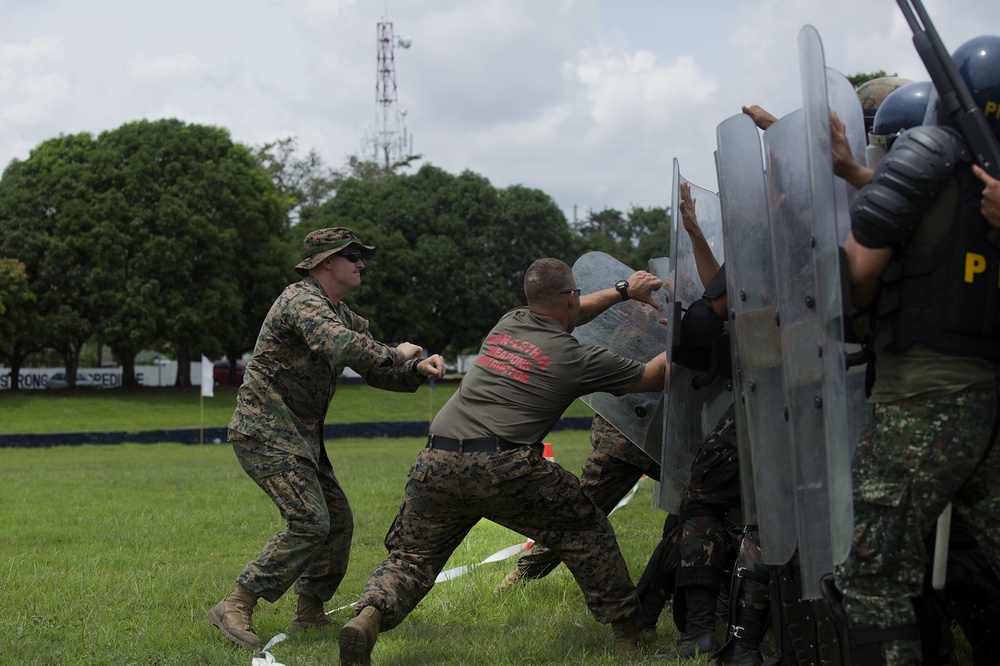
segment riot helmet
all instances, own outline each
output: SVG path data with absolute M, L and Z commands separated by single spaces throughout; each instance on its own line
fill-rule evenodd
M 873 127 L 869 137 L 869 142 L 878 146 L 885 151 L 889 150 L 897 137 L 905 130 L 923 124 L 931 94 L 932 84 L 928 81 L 907 84 L 891 92 L 884 100 L 875 113 Z
M 866 133 L 871 133 L 873 124 L 875 113 L 885 98 L 896 89 L 912 82 L 911 80 L 893 76 L 887 76 L 869 80 L 857 87 L 856 91 L 863 111 Z
M 982 112 L 988 124 L 996 136 L 1000 138 L 1000 36 L 980 36 L 971 39 L 959 47 L 952 55 L 952 59 L 970 91 L 973 99 Z

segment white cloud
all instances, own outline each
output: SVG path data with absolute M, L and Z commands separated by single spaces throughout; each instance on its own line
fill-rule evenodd
M 179 54 L 168 56 L 151 56 L 144 54 L 140 54 L 130 61 L 127 67 L 127 71 L 139 79 L 144 79 L 148 80 L 174 78 L 194 73 L 201 67 L 198 58 L 189 54 Z
M 303 150 L 315 148 L 332 167 L 360 151 L 362 136 L 375 122 L 376 23 L 383 18 L 393 21 L 396 35 L 412 38 L 412 48 L 395 50 L 397 93 L 416 152 L 451 172 L 471 169 L 500 186 L 518 183 L 549 193 L 565 209 L 664 205 L 674 157 L 694 183 L 713 189 L 715 127 L 745 104 L 760 103 L 781 116 L 799 106 L 797 34 L 806 22 L 815 26 L 822 37 L 828 64 L 846 74 L 883 69 L 916 79 L 924 73 L 895 4 L 848 0 L 836 4 L 790 0 L 742 0 L 681 4 L 650 0 L 414 0 L 389 3 L 346 0 L 149 0 L 145 2 L 37 0 L 5 5 L 0 46 L 0 165 L 59 133 L 98 132 L 141 118 L 171 117 L 228 128 L 235 140 L 253 144 L 296 135 Z M 1000 26 L 1000 4 L 993 0 L 924 0 L 946 44 L 952 48 L 990 26 Z M 100 30 L 113 18 L 119 30 Z

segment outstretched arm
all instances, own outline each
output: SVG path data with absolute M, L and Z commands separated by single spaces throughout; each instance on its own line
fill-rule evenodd
M 680 202 L 679 207 L 683 225 L 692 242 L 694 258 L 701 282 L 705 289 L 718 272 L 720 265 L 713 253 L 698 223 L 695 208 L 696 199 L 691 198 L 690 183 L 683 181 L 680 185 Z
M 583 324 L 593 319 L 610 307 L 622 301 L 622 297 L 615 288 L 608 288 L 580 297 L 581 310 L 578 324 Z M 631 300 L 637 300 L 648 304 L 658 311 L 663 308 L 653 299 L 652 294 L 662 286 L 662 281 L 654 275 L 645 271 L 638 271 L 628 278 L 628 294 Z

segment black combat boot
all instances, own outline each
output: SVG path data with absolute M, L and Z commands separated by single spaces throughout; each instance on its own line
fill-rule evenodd
M 718 648 L 715 620 L 716 616 L 716 606 L 719 590 L 714 588 L 684 587 L 678 590 L 678 594 L 685 594 L 686 624 L 684 632 L 678 639 L 675 647 L 666 654 L 654 655 L 654 659 L 676 660 L 682 658 L 692 657 L 698 654 L 708 655 Z
M 730 627 L 731 638 L 715 657 L 717 662 L 721 666 L 761 666 L 762 660 L 760 646 L 766 624 L 768 611 L 744 607 L 737 610 L 736 623 Z

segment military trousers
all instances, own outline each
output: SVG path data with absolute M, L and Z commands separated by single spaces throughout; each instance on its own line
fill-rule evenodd
M 602 417 L 595 415 L 590 432 L 591 443 L 593 450 L 583 464 L 580 479 L 581 486 L 601 511 L 609 516 L 618 504 L 644 475 L 659 479 L 660 465 L 644 453 L 623 434 Z M 525 578 L 542 578 L 556 568 L 562 560 L 559 552 L 536 543 L 519 558 L 517 567 Z
M 706 439 L 692 463 L 690 481 L 679 516 L 682 524 L 678 544 L 680 555 L 676 584 L 678 588 L 693 586 L 711 588 L 720 586 L 731 570 L 736 556 L 736 532 L 726 519 L 727 515 L 736 512 L 741 506 L 740 478 L 734 406 L 730 406 Z
M 917 624 L 912 599 L 921 595 L 926 567 L 925 536 L 934 530 L 937 519 L 947 504 L 974 528 L 976 537 L 995 572 L 1000 569 L 1000 450 L 996 438 L 998 398 L 995 390 L 968 390 L 930 399 L 916 399 L 870 405 L 853 464 L 854 532 L 852 548 L 846 562 L 835 569 L 835 577 L 851 627 L 893 627 Z M 882 649 L 887 664 L 910 663 L 920 658 L 917 641 L 889 641 Z
M 585 601 L 596 621 L 609 623 L 638 614 L 638 599 L 609 520 L 582 489 L 576 476 L 542 457 L 541 445 L 499 453 L 458 453 L 424 448 L 410 470 L 402 504 L 384 542 L 389 556 L 374 570 L 356 607 L 357 612 L 370 605 L 381 610 L 383 631 L 397 626 L 428 593 L 449 557 L 479 520 L 485 518 L 558 551 L 584 593 Z
M 287 524 L 266 543 L 256 560 L 248 563 L 237 579 L 238 583 L 256 595 L 274 603 L 294 584 L 296 593 L 326 602 L 331 598 L 346 574 L 353 535 L 353 515 L 347 499 L 326 456 L 322 456 L 320 466 L 305 458 L 289 454 L 252 439 L 237 437 L 233 444 L 238 460 L 245 471 L 272 500 Z

